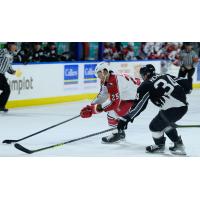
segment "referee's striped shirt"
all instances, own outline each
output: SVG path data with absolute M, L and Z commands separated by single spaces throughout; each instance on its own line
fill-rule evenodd
M 14 74 L 15 72 L 15 70 L 13 70 L 11 65 L 13 61 L 13 55 L 9 53 L 10 52 L 6 49 L 1 49 L 0 52 L 0 74 L 5 74 L 7 72 L 11 74 Z
M 193 62 L 193 58 L 197 58 L 198 57 L 196 53 L 194 53 L 196 52 L 192 50 L 192 51 L 187 52 L 186 50 L 182 50 L 180 53 L 181 63 L 181 65 L 186 66 L 190 66 L 188 65 L 193 66 L 194 66 L 195 63 Z

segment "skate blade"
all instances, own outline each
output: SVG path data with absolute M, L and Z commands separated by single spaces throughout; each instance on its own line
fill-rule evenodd
M 153 152 L 145 151 L 145 153 L 152 154 L 165 154 L 165 151 L 159 151 Z
M 171 151 L 170 150 L 171 154 L 179 156 L 186 156 L 187 155 L 186 152 L 180 151 Z
M 151 155 L 160 155 L 164 157 L 174 157 L 179 155 L 171 154 L 171 153 L 167 153 L 167 152 L 148 152 L 148 151 L 146 151 L 147 154 L 151 154 Z M 179 156 L 180 156 L 180 155 Z
M 126 139 L 120 139 L 120 140 L 113 142 L 107 142 L 101 141 L 102 144 L 118 144 L 122 142 L 126 141 Z

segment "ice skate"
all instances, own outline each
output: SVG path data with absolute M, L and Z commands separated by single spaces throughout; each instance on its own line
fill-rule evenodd
M 146 147 L 146 152 L 149 153 L 164 153 L 165 149 L 165 144 L 166 138 L 164 137 L 162 137 L 158 139 L 154 138 L 153 137 L 155 144 L 156 145 L 151 145 Z
M 164 153 L 165 149 L 165 145 L 151 145 L 146 147 L 146 152 L 149 153 Z
M 175 142 L 173 146 L 169 147 L 169 149 L 172 154 L 179 155 L 186 155 L 185 148 L 185 147 L 182 141 L 181 136 L 179 136 L 179 140 L 176 142 Z
M 125 132 L 123 131 L 119 132 L 121 133 L 117 132 L 111 134 L 113 135 L 107 136 L 102 138 L 102 143 L 113 143 L 124 140 L 125 138 Z
M 0 113 L 1 111 L 4 112 L 8 112 L 8 109 L 4 107 L 0 107 Z

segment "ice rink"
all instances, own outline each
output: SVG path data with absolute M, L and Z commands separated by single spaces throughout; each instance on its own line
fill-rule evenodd
M 110 156 L 142 157 L 153 156 L 170 156 L 168 149 L 170 142 L 167 138 L 166 145 L 166 155 L 151 154 L 145 153 L 145 146 L 147 145 L 154 144 L 148 126 L 151 120 L 157 113 L 158 109 L 149 102 L 147 109 L 138 117 L 135 120 L 133 124 L 129 124 L 129 128 L 126 132 L 126 140 L 116 144 L 101 144 L 101 137 L 111 133 L 106 133 L 61 146 L 32 154 L 26 154 L 18 150 L 11 144 L 2 144 L 2 141 L 6 139 L 18 139 L 26 136 L 53 125 L 59 123 L 79 114 L 81 108 L 91 102 L 89 101 L 83 101 L 79 102 L 75 102 L 41 106 L 10 109 L 9 113 L 0 113 L 0 142 L 0 157 L 13 156 L 18 156 L 22 157 L 27 156 L 94 156 L 101 156 L 105 157 Z M 35 149 L 63 142 L 90 134 L 107 129 L 108 129 L 106 113 L 102 113 L 87 119 L 78 118 L 51 129 L 40 134 L 22 141 L 18 143 L 30 149 Z M 185 145 L 188 156 L 200 156 L 200 128 L 179 128 L 178 131 L 182 136 L 183 141 Z M 200 99 L 200 90 L 194 90 L 191 95 L 188 96 L 189 108 L 188 113 L 176 124 L 200 124 L 200 107 L 199 103 Z

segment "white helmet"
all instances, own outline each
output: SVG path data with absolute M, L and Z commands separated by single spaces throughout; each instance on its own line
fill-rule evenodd
M 103 72 L 104 68 L 105 69 L 109 72 L 110 71 L 110 67 L 107 62 L 101 62 L 97 64 L 95 69 L 95 73 L 96 77 L 98 77 L 97 73 L 99 72 Z

